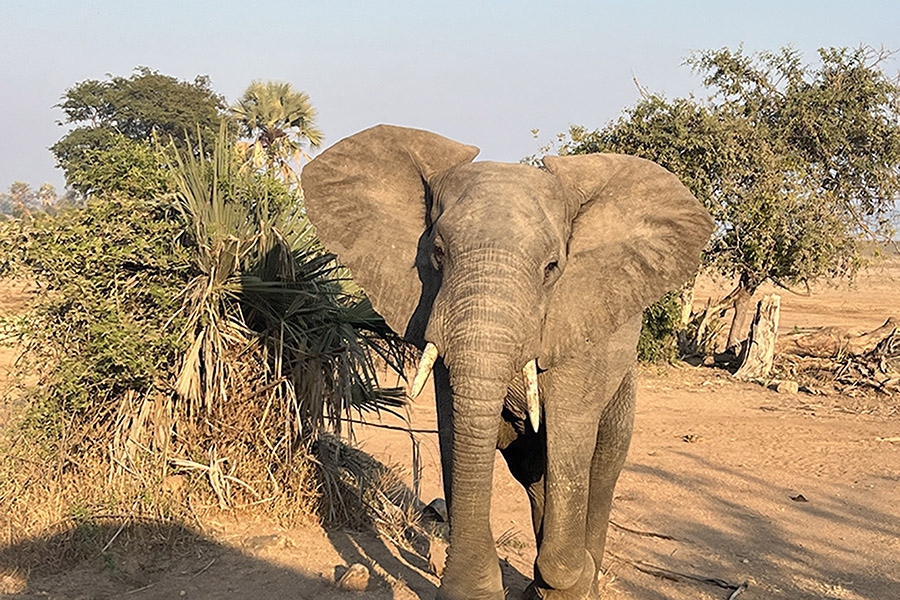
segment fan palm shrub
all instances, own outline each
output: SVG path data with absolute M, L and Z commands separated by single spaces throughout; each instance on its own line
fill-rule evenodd
M 331 254 L 324 253 L 305 214 L 299 190 L 276 179 L 264 171 L 248 172 L 239 168 L 239 160 L 223 134 L 212 158 L 173 150 L 173 168 L 179 208 L 182 214 L 197 273 L 185 287 L 181 312 L 187 320 L 184 330 L 189 347 L 175 385 L 190 414 L 209 414 L 222 409 L 235 385 L 230 371 L 246 353 L 259 353 L 267 369 L 263 385 L 274 392 L 291 436 L 307 439 L 324 429 L 340 433 L 343 419 L 350 411 L 398 407 L 402 404 L 403 389 L 378 387 L 376 357 L 389 367 L 402 370 L 407 351 Z

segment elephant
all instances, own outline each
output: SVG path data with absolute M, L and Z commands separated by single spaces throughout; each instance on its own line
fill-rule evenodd
M 493 464 L 497 448 L 529 498 L 538 553 L 528 597 L 563 599 L 595 598 L 613 493 L 631 439 L 636 389 L 636 349 L 644 309 L 695 273 L 714 224 L 708 213 L 677 177 L 651 161 L 615 153 L 544 157 L 542 167 L 474 160 L 480 149 L 422 130 L 380 124 L 343 139 L 306 164 L 300 176 L 307 212 L 325 248 L 337 255 L 392 330 L 423 351 L 411 396 L 416 395 L 430 371 L 434 380 L 443 482 L 449 511 L 449 547 L 437 599 L 503 599 L 504 591 L 490 520 Z

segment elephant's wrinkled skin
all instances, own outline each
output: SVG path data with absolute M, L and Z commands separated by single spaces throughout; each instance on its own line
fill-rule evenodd
M 325 246 L 339 256 L 389 325 L 419 347 L 433 342 L 440 355 L 434 370 L 445 490 L 450 512 L 450 547 L 438 597 L 444 599 L 504 598 L 502 582 L 489 519 L 493 456 L 498 446 L 530 498 L 538 549 L 532 593 L 545 598 L 596 598 L 596 579 L 602 557 L 613 490 L 629 445 L 634 409 L 636 348 L 643 308 L 690 277 L 713 227 L 707 212 L 673 175 L 653 163 L 628 156 L 605 154 L 544 158 L 545 170 L 518 164 L 471 162 L 479 150 L 424 131 L 381 125 L 342 140 L 304 167 L 302 181 L 309 214 Z M 536 433 L 527 417 L 522 368 L 536 358 L 538 362 L 542 421 Z

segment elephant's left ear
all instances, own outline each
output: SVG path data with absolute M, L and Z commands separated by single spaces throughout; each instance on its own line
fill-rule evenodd
M 692 275 L 698 266 L 701 254 L 713 229 L 713 221 L 702 205 L 674 175 L 651 161 L 619 154 L 591 154 L 544 158 L 544 166 L 572 192 L 575 215 L 569 240 L 567 265 L 555 287 L 547 314 L 542 345 L 542 357 L 549 365 L 570 353 L 577 352 L 581 342 L 600 341 L 669 291 L 678 287 Z

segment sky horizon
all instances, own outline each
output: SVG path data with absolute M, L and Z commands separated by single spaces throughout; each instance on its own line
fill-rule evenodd
M 184 80 L 207 74 L 214 89 L 232 103 L 253 79 L 285 81 L 310 94 L 327 145 L 378 122 L 424 128 L 481 148 L 480 160 L 518 161 L 575 124 L 594 129 L 617 117 L 640 97 L 635 81 L 647 90 L 673 97 L 704 93 L 700 81 L 683 62 L 692 51 L 741 46 L 749 53 L 791 46 L 801 52 L 806 62 L 816 62 L 818 47 L 864 45 L 900 51 L 900 3 L 863 0 L 850 7 L 846 2 L 733 2 L 726 5 L 709 1 L 624 3 L 586 0 L 549 3 L 529 0 L 485 2 L 466 0 L 449 3 L 421 1 L 311 3 L 261 0 L 252 6 L 193 0 L 121 3 L 108 0 L 86 0 L 62 3 L 45 0 L 0 0 L 0 152 L 0 191 L 6 192 L 13 181 L 25 181 L 35 189 L 47 181 L 63 193 L 63 177 L 49 149 L 67 130 L 57 124 L 65 115 L 55 106 L 66 90 L 82 80 L 131 75 L 135 67 L 147 67 Z M 900 74 L 900 56 L 884 64 L 886 74 Z

